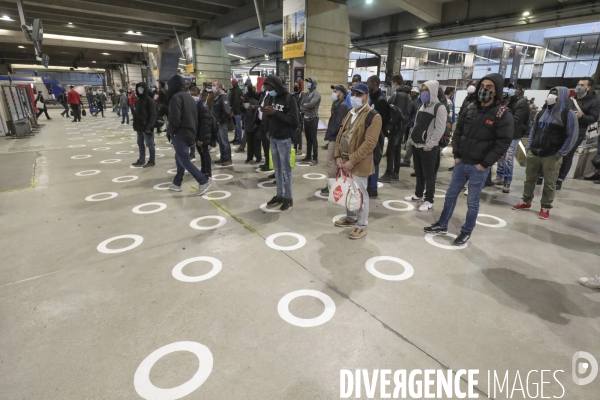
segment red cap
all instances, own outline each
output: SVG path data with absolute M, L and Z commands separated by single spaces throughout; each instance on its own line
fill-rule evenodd
M 238 82 L 239 81 L 235 78 L 233 78 L 232 81 L 233 84 L 237 84 Z

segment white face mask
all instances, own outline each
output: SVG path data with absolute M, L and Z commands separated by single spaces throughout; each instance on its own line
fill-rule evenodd
M 138 87 L 137 90 L 139 94 L 143 94 L 144 92 L 144 88 L 142 87 Z
M 363 105 L 363 100 L 361 97 L 351 96 L 351 97 L 350 101 L 353 108 L 358 109 L 362 107 Z
M 335 101 L 339 98 L 338 97 L 337 93 L 333 92 L 331 96 L 333 101 Z
M 546 101 L 548 105 L 554 105 L 556 103 L 557 99 L 557 95 L 551 94 L 549 94 Z
M 197 96 L 192 96 L 192 97 L 196 103 L 197 102 L 199 101 L 199 97 Z

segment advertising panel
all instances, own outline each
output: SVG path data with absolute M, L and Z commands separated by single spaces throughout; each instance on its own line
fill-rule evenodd
M 283 5 L 283 18 L 284 30 L 283 53 L 283 57 L 284 59 L 304 57 L 306 48 L 306 7 L 305 0 L 284 0 Z

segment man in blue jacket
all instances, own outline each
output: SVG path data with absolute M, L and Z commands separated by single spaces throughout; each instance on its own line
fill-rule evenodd
M 332 101 L 331 114 L 325 136 L 325 140 L 328 141 L 327 166 L 328 178 L 335 178 L 337 174 L 338 168 L 335 161 L 335 142 L 343 120 L 348 111 L 348 107 L 345 101 L 346 93 L 346 88 L 342 85 L 332 85 L 331 88 L 333 90 L 332 95 Z M 325 195 L 329 195 L 329 187 L 327 186 L 321 190 L 321 194 Z

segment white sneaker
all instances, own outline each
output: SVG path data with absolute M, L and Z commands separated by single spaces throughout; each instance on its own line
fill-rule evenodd
M 422 201 L 423 199 L 422 197 L 420 198 L 415 195 L 413 195 L 411 196 L 405 197 L 406 202 L 407 201 L 410 201 L 415 202 Z
M 168 186 L 168 190 L 177 192 L 181 192 L 182 191 L 181 186 L 178 186 L 172 183 L 171 183 L 169 187 Z
M 198 196 L 201 196 L 205 194 L 210 188 L 212 186 L 210 182 L 205 183 L 207 184 L 200 185 L 198 190 L 197 190 L 195 194 Z
M 216 147 L 211 147 L 209 151 L 211 153 L 216 152 Z
M 192 157 L 191 159 L 190 157 L 190 161 L 194 162 L 195 160 L 196 162 L 196 157 Z
M 426 201 L 419 207 L 419 211 L 422 212 L 431 210 L 433 208 L 433 204 L 427 201 Z
M 463 194 L 466 196 L 468 196 L 468 187 Z
M 600 276 L 595 275 L 597 276 L 587 277 L 583 277 L 579 279 L 579 283 L 587 287 L 595 289 L 600 289 Z

